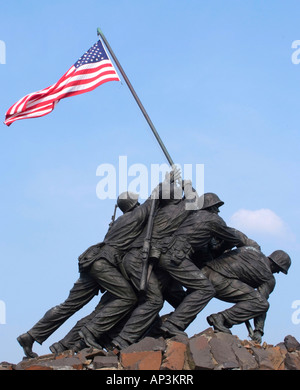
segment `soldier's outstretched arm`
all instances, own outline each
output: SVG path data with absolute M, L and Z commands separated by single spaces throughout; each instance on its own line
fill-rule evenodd
M 244 245 L 254 247 L 256 249 L 261 250 L 261 248 L 259 244 L 254 240 L 249 238 L 243 233 L 237 229 L 231 228 L 234 229 L 237 236 L 240 237 L 240 238 L 243 243 L 243 247 Z
M 224 241 L 229 249 L 230 249 L 236 246 L 237 247 L 246 245 L 246 243 L 244 237 L 240 235 L 236 234 L 236 230 L 233 228 L 229 227 L 225 224 L 218 223 L 213 221 L 210 225 L 210 229 L 213 237 L 215 237 Z M 219 218 L 223 221 L 220 217 Z
M 226 222 L 218 215 L 214 214 L 211 223 L 211 228 L 212 232 L 214 232 L 213 236 L 224 241 L 224 245 L 229 249 L 233 248 L 234 246 L 238 247 L 245 246 L 252 246 L 259 250 L 260 250 L 260 246 L 253 240 L 248 238 L 245 234 L 238 230 L 234 228 L 227 226 Z

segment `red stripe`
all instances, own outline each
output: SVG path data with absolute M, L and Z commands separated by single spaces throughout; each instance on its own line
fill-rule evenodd
M 14 113 L 17 112 L 17 111 L 20 106 L 26 99 L 28 95 L 24 97 L 19 101 L 19 104 L 15 107 L 14 112 Z
M 77 95 L 80 94 L 91 91 L 102 84 L 109 81 L 119 81 L 119 77 L 118 79 L 114 78 L 108 78 L 110 79 L 103 80 L 93 86 L 90 87 L 83 90 L 71 92 L 66 93 L 61 99 L 64 98 Z
M 68 82 L 64 88 L 67 87 L 79 85 L 86 84 L 91 82 L 101 77 L 111 74 L 111 75 L 115 75 L 115 72 L 113 71 L 105 71 L 107 72 L 103 72 L 99 75 L 94 76 L 87 79 L 82 79 Z
M 13 118 L 7 120 L 6 119 L 4 123 L 9 126 L 12 123 L 17 120 L 24 119 L 28 119 L 42 116 L 46 115 L 52 111 L 54 107 L 48 109 L 48 112 L 44 113 L 38 113 L 43 110 L 36 111 L 38 112 L 34 114 L 36 115 L 29 116 L 28 114 L 22 113 L 22 115 L 20 114 Z
M 111 63 L 105 63 L 93 68 L 80 69 L 73 66 L 53 85 L 41 90 L 25 96 L 7 110 L 4 123 L 8 126 L 15 121 L 21 119 L 26 119 L 43 116 L 49 113 L 54 109 L 55 103 L 64 98 L 77 95 L 94 90 L 96 88 L 102 84 L 111 81 L 118 81 L 120 80 Z M 77 91 L 62 92 L 68 88 L 78 86 L 83 86 L 97 80 L 102 77 L 108 75 L 112 76 L 91 86 Z M 38 103 L 38 100 L 49 97 L 49 100 Z M 53 94 L 59 94 L 59 97 L 50 99 Z M 90 75 L 90 77 L 80 79 L 81 76 Z M 24 105 L 21 112 L 17 112 L 23 104 Z M 76 77 L 79 76 L 79 80 L 73 80 L 73 77 Z M 99 75 L 94 75 L 100 71 L 103 70 Z M 46 113 L 41 113 L 46 110 Z
M 54 103 L 52 102 L 47 102 L 47 104 L 41 105 L 32 109 L 22 111 L 21 113 L 17 113 L 7 116 L 6 119 L 7 121 L 10 118 L 16 118 L 20 116 L 26 115 L 34 112 L 37 111 L 37 112 L 43 110 L 48 106 Z
M 78 72 L 75 72 L 67 83 L 60 87 L 55 89 L 56 90 L 51 91 L 51 94 L 54 94 L 60 92 L 64 89 L 71 86 L 82 85 L 80 84 L 88 83 L 107 74 L 115 74 L 115 72 L 113 71 L 106 71 L 108 72 L 103 72 L 95 76 L 89 78 L 72 81 L 72 77 L 78 76 L 81 75 L 76 73 Z M 93 72 L 81 73 L 83 75 L 88 74 Z
M 52 91 L 52 92 L 49 96 L 50 99 L 48 99 L 45 101 L 40 103 L 34 104 L 33 104 L 29 107 L 28 108 L 28 103 L 33 103 L 29 100 L 26 105 L 28 109 L 33 109 L 37 107 L 42 106 L 51 102 L 51 95 L 54 94 L 60 93 L 62 94 L 58 97 L 54 97 L 52 101 L 54 101 L 58 99 L 64 98 L 63 90 L 74 86 L 82 85 L 87 84 L 96 80 L 101 77 L 106 75 L 110 75 L 114 76 L 116 72 L 110 71 L 106 71 L 108 72 L 104 72 L 100 75 L 94 76 L 96 77 L 81 80 L 71 81 L 69 82 L 58 90 Z M 118 81 L 119 79 L 116 75 L 115 77 L 111 77 L 108 79 L 103 80 L 103 82 L 114 80 L 114 81 Z M 44 96 L 39 96 L 39 98 L 45 98 L 48 96 L 46 95 Z M 85 88 L 81 93 L 85 92 L 86 90 Z M 67 94 L 69 93 L 68 91 Z
M 29 110 L 32 110 L 39 107 L 42 107 L 54 101 L 62 99 L 66 97 L 67 97 L 84 93 L 90 91 L 94 89 L 98 86 L 106 82 L 111 81 L 119 81 L 119 78 L 115 77 L 110 77 L 110 78 L 103 80 L 100 81 L 92 86 L 83 89 L 78 91 L 71 91 L 64 93 L 62 93 L 59 97 L 53 98 L 53 100 L 50 99 L 44 102 L 42 102 L 30 107 Z M 81 82 L 77 82 L 69 83 L 64 87 L 68 88 L 72 86 L 82 85 L 85 84 L 85 80 L 81 80 Z M 96 77 L 92 79 L 96 79 L 100 77 Z M 89 82 L 92 80 L 88 78 Z M 63 92 L 63 90 L 59 92 Z
M 85 69 L 86 70 L 77 71 L 74 67 L 74 71 L 69 73 L 68 77 L 66 75 L 70 70 L 71 68 L 61 77 L 59 81 L 51 86 L 37 92 L 30 97 L 26 103 L 26 106 L 30 101 L 30 103 L 34 102 L 34 101 L 55 93 L 58 93 L 67 87 L 75 85 L 79 85 L 90 82 L 104 75 L 109 74 L 117 74 L 114 70 L 103 72 L 99 75 L 95 76 L 95 77 L 82 80 L 78 80 L 73 82 L 71 82 L 59 87 L 58 88 L 59 84 L 63 83 L 66 79 L 71 78 L 75 75 L 78 76 L 82 74 L 83 75 L 96 72 L 103 68 L 109 67 L 113 68 L 111 64 L 104 64 L 95 68 Z M 17 112 L 19 108 L 26 100 L 30 94 L 22 98 L 12 112 L 9 112 L 13 106 L 6 112 L 11 115 Z M 42 92 L 48 89 L 44 97 Z
M 111 64 L 103 64 L 97 67 L 91 68 L 89 68 L 81 69 L 80 67 L 76 69 L 75 73 L 76 75 L 85 74 L 96 72 L 104 68 L 111 67 L 114 72 L 115 73 L 116 73 Z
M 45 94 L 45 96 L 53 91 L 53 88 L 64 81 L 68 78 L 71 77 L 74 72 L 70 72 L 70 73 L 67 77 L 66 74 L 70 71 L 71 67 L 59 80 L 59 81 L 54 84 L 53 85 L 36 92 L 33 94 L 29 94 L 20 99 L 17 105 L 14 109 L 13 112 L 9 112 L 16 103 L 7 111 L 7 114 L 11 115 L 17 112 L 18 108 L 28 99 L 28 102 L 33 102 L 31 101 L 37 100 L 43 97 L 42 94 L 45 90 L 49 89 Z M 31 95 L 32 95 L 29 99 L 27 97 Z M 74 69 L 75 71 L 75 67 L 73 65 Z
M 41 115 L 38 114 L 38 112 L 43 110 L 47 105 L 55 103 L 53 102 L 57 100 L 59 101 L 63 98 L 64 98 L 77 95 L 94 90 L 96 88 L 102 84 L 103 84 L 110 81 L 119 81 L 119 77 L 112 77 L 101 81 L 90 87 L 83 90 L 77 91 L 73 91 L 65 93 L 65 94 L 58 99 L 56 99 L 51 102 L 51 100 L 46 102 L 41 103 L 35 106 L 30 108 L 26 114 L 26 109 L 25 111 L 20 113 L 14 118 L 11 120 L 10 124 L 19 119 L 18 117 L 22 116 L 26 116 L 22 119 L 25 119 L 37 117 L 42 116 L 47 114 L 49 113 L 45 113 Z M 38 108 L 41 108 L 37 112 L 35 116 L 28 116 L 28 118 L 25 117 L 29 114 L 33 111 Z M 11 115 L 6 117 L 6 121 L 5 122 L 10 120 L 8 119 Z M 54 106 L 52 109 L 53 110 Z
M 50 93 L 45 94 L 45 96 L 39 95 L 38 97 L 30 98 L 26 104 L 26 106 L 30 103 L 31 103 L 35 100 L 41 99 L 52 95 L 52 94 L 56 94 L 62 92 L 66 88 L 72 87 L 73 86 L 86 84 L 91 82 L 99 78 L 109 74 L 116 75 L 116 72 L 113 70 L 109 70 L 111 71 L 106 71 L 93 77 L 87 78 L 85 79 L 72 81 L 72 77 L 74 76 L 78 76 L 77 72 L 73 73 L 72 76 L 68 82 L 62 86 L 58 87 L 60 88 L 52 89 Z M 35 106 L 36 105 L 32 105 L 30 108 Z M 58 98 L 54 98 L 55 101 Z M 103 68 L 103 67 L 104 66 L 100 67 Z M 120 78 L 116 79 L 119 80 L 119 79 Z M 80 73 L 83 74 L 85 73 Z

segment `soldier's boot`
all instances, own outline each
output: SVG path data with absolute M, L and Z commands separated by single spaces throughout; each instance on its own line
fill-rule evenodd
M 122 338 L 123 337 L 118 336 L 114 338 L 111 343 L 113 348 L 118 348 L 116 349 L 121 350 L 126 348 L 131 344 Z
M 211 314 L 211 315 L 207 317 L 207 321 L 209 324 L 209 325 L 213 326 L 214 330 L 218 332 L 222 332 L 230 334 L 232 334 L 230 330 L 224 325 L 225 320 L 224 316 L 220 313 L 215 313 L 217 314 Z
M 88 346 L 91 347 L 101 350 L 103 349 L 101 345 L 97 343 L 96 339 L 95 338 L 91 332 L 85 327 L 83 327 L 79 332 L 80 337 L 81 337 Z
M 187 335 L 184 331 L 180 330 L 177 326 L 172 323 L 168 321 L 167 321 L 163 323 L 160 328 L 162 331 L 165 337 L 170 338 L 170 337 L 179 336 L 177 335 L 187 337 Z
M 68 349 L 59 342 L 56 342 L 49 347 L 49 348 L 52 353 L 57 354 L 58 354 Z
M 76 353 L 77 353 L 83 349 L 88 348 L 88 346 L 82 338 L 81 340 L 77 341 L 73 347 L 71 349 Z
M 17 338 L 17 340 L 23 349 L 24 352 L 27 358 L 33 358 L 38 357 L 38 354 L 37 354 L 32 351 L 32 347 L 35 340 L 34 339 L 29 333 L 24 333 Z

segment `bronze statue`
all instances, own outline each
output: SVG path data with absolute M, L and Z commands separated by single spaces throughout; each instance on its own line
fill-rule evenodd
M 264 325 L 266 316 L 269 306 L 268 299 L 275 286 L 275 282 L 274 273 L 282 272 L 286 274 L 291 264 L 291 260 L 288 254 L 281 250 L 275 251 L 267 257 L 260 251 L 254 247 L 247 246 L 229 251 L 216 259 L 208 262 L 202 269 L 203 274 L 210 280 L 216 291 L 216 297 L 217 299 L 236 304 L 230 308 L 207 317 L 208 323 L 213 326 L 215 330 L 230 333 L 232 332 L 228 329 L 234 325 L 242 323 L 254 318 L 255 329 L 252 337 L 256 342 L 261 342 L 261 338 L 264 333 Z
M 218 215 L 220 206 L 224 204 L 215 193 L 205 193 L 200 200 L 189 181 L 183 181 L 181 187 L 176 184 L 176 173 L 172 172 L 153 192 L 151 197 L 140 206 L 137 194 L 127 193 L 125 198 L 119 196 L 117 204 L 123 213 L 117 220 L 113 220 L 103 242 L 90 247 L 78 258 L 79 276 L 65 301 L 49 310 L 32 328 L 17 338 L 27 357 L 38 356 L 31 350 L 35 341 L 42 343 L 72 315 L 101 291 L 101 300 L 92 313 L 79 321 L 64 338 L 49 348 L 55 353 L 71 348 L 77 351 L 87 346 L 109 349 L 116 347 L 121 349 L 139 340 L 152 332 L 167 337 L 186 335 L 184 331 L 213 297 L 236 304 L 222 312 L 210 315 L 207 319 L 216 331 L 230 332 L 229 328 L 236 324 L 254 319 L 255 329 L 251 337 L 257 342 L 261 342 L 268 305 L 268 298 L 275 285 L 274 272 L 287 272 L 291 262 L 289 257 L 284 251 L 276 251 L 267 257 L 262 253 L 259 245 L 244 234 L 226 225 L 225 221 Z M 159 312 L 165 300 L 175 308 L 164 323 L 160 323 Z M 145 287 L 140 284 L 146 269 Z M 185 207 L 189 203 L 195 203 L 198 207 Z M 164 189 L 170 191 L 170 196 L 164 196 Z M 147 252 L 145 269 L 145 247 Z
M 131 284 L 124 277 L 117 267 L 129 246 L 142 231 L 147 221 L 150 210 L 151 202 L 150 198 L 140 205 L 136 195 L 128 193 L 127 198 L 119 196 L 119 206 L 124 213 L 111 226 L 102 242 L 92 246 L 79 256 L 78 263 L 80 275 L 70 292 L 68 298 L 61 304 L 52 308 L 27 332 L 17 338 L 27 357 L 33 357 L 37 355 L 32 350 L 33 343 L 36 341 L 41 344 L 72 315 L 79 310 L 100 292 L 108 291 L 111 293 L 109 301 L 102 307 L 103 321 L 102 325 L 103 333 L 107 332 L 133 308 L 137 302 L 136 294 Z M 87 345 L 98 346 L 91 330 L 87 328 L 82 328 L 83 336 Z
M 186 207 L 188 203 L 193 203 L 197 205 L 198 197 L 197 193 L 193 190 L 191 181 L 182 181 L 182 187 L 174 185 L 165 190 L 171 190 L 168 196 L 164 196 L 164 188 L 162 188 L 160 206 L 155 214 L 151 239 L 150 262 L 150 271 L 148 268 L 148 275 L 147 286 L 144 294 L 140 299 L 139 304 L 134 310 L 118 336 L 114 338 L 112 342 L 117 348 L 121 349 L 139 340 L 156 319 L 159 312 L 163 306 L 164 300 L 167 300 L 175 309 L 186 296 L 181 284 L 171 278 L 169 274 L 161 270 L 156 271 L 156 264 L 164 247 L 167 245 L 173 234 L 190 213 L 194 212 L 193 207 Z M 133 243 L 131 249 L 123 258 L 123 266 L 128 277 L 139 292 L 143 269 L 142 256 L 143 241 L 146 233 L 146 228 L 143 232 Z M 184 188 L 184 198 L 182 193 Z
M 201 209 L 189 215 L 181 224 L 174 234 L 166 252 L 161 255 L 158 265 L 190 291 L 182 302 L 163 324 L 161 328 L 166 336 L 173 336 L 177 334 L 184 334 L 184 331 L 215 295 L 215 289 L 211 283 L 197 266 L 193 262 L 193 254 L 207 248 L 213 236 L 227 243 L 225 248 L 246 245 L 248 238 L 244 235 L 237 234 L 237 231 L 227 226 L 224 220 L 218 216 L 219 209 L 217 208 L 224 203 L 214 194 L 209 204 L 201 202 L 203 205 Z

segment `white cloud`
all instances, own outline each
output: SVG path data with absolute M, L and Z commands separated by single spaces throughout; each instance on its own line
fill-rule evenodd
M 240 209 L 232 215 L 231 219 L 231 226 L 232 226 L 246 233 L 263 233 L 274 236 L 286 236 L 288 232 L 288 228 L 284 221 L 270 209 L 264 209 L 254 210 Z

